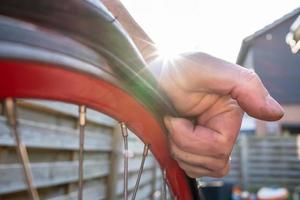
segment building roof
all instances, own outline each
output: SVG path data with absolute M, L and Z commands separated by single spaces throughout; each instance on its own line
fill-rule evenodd
M 300 13 L 300 8 L 298 8 L 269 25 L 244 39 L 241 48 L 238 58 L 237 63 L 244 66 L 253 68 L 260 77 L 263 83 L 273 97 L 280 103 L 285 105 L 300 104 L 300 90 L 298 89 L 300 84 L 300 69 L 299 65 L 300 61 L 300 54 L 293 54 L 290 47 L 286 42 L 286 36 L 289 31 L 291 26 L 294 22 Z
M 287 20 L 296 16 L 300 14 L 300 7 L 278 19 L 272 23 L 257 31 L 253 34 L 245 38 L 242 43 L 237 59 L 236 63 L 242 65 L 245 59 L 248 52 L 249 48 L 252 44 L 252 41 L 256 39 L 258 37 L 268 32 L 272 29 L 278 26 Z

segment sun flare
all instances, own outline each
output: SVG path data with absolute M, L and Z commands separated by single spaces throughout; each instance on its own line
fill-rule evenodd
M 180 53 L 183 53 L 175 49 L 174 46 L 170 45 L 165 45 L 167 46 L 157 46 L 158 51 L 158 55 L 161 59 L 162 58 L 167 61 L 171 61 L 179 57 Z

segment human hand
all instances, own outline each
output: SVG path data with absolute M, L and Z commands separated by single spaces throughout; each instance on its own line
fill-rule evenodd
M 177 110 L 184 117 L 178 118 L 169 116 L 165 117 L 165 124 L 169 132 L 169 145 L 171 153 L 181 168 L 185 171 L 187 175 L 194 178 L 203 176 L 218 177 L 224 177 L 228 172 L 230 167 L 229 158 L 240 129 L 243 112 L 247 112 L 251 116 L 263 120 L 271 121 L 280 119 L 283 115 L 283 110 L 279 104 L 271 97 L 259 78 L 253 71 L 241 67 L 202 53 L 194 53 L 192 54 L 185 54 L 169 62 L 161 68 L 159 79 L 160 86 L 165 90 Z M 189 120 L 185 117 L 196 117 L 196 124 Z

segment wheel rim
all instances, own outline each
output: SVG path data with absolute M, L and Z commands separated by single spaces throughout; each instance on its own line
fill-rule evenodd
M 23 62 L 19 61 L 1 60 L 0 64 L 2 67 L 0 77 L 0 98 L 12 97 L 15 98 L 29 98 L 55 100 L 86 106 L 109 115 L 118 120 L 125 123 L 145 144 L 149 144 L 152 152 L 161 166 L 166 172 L 166 177 L 174 195 L 181 199 L 192 199 L 191 191 L 185 175 L 174 160 L 172 160 L 168 151 L 166 137 L 160 124 L 151 113 L 124 91 L 113 85 L 105 81 L 86 74 L 64 69 L 62 67 L 34 62 Z

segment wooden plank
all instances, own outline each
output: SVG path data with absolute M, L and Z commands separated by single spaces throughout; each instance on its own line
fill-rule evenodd
M 300 171 L 296 170 L 289 170 L 281 169 L 282 170 L 271 169 L 273 170 L 267 169 L 249 168 L 249 175 L 252 176 L 265 176 L 270 177 L 268 176 L 277 177 L 290 177 L 297 178 L 297 176 L 300 180 Z
M 139 189 L 137 193 L 136 198 L 138 200 L 147 200 L 148 197 L 151 197 L 151 186 L 149 185 L 145 185 Z M 122 197 L 124 196 L 120 196 L 116 199 L 121 200 L 125 199 Z M 129 193 L 129 198 L 127 199 L 131 199 L 132 195 L 132 193 Z
M 256 183 L 257 183 L 274 184 L 290 184 L 299 185 L 300 183 L 300 179 L 298 178 L 294 178 L 288 177 L 290 178 L 285 178 L 279 177 L 281 178 L 271 177 L 266 177 L 259 176 L 255 177 L 249 177 L 249 184 Z
M 40 100 L 23 100 L 18 102 L 18 104 L 25 107 L 41 109 L 45 111 L 47 111 L 59 113 L 67 115 L 78 118 L 78 107 L 77 105 L 69 104 L 61 102 L 54 101 Z M 108 116 L 96 111 L 91 109 L 87 109 L 87 120 L 92 122 L 101 124 L 106 126 L 113 127 L 116 123 L 116 121 Z
M 137 172 L 139 170 L 141 159 L 140 157 L 136 157 L 129 159 L 128 166 L 129 172 Z M 147 158 L 145 161 L 144 166 L 144 170 L 146 170 L 151 168 L 155 165 L 154 164 L 153 160 Z M 119 173 L 123 173 L 123 163 L 120 163 L 119 168 Z
M 289 148 L 294 148 L 298 146 L 297 141 L 296 139 L 292 139 L 290 140 L 285 140 L 279 141 L 281 140 L 275 141 L 253 141 L 249 143 L 250 148 L 251 147 L 262 148 L 272 148 L 279 147 L 284 148 L 282 147 Z
M 117 184 L 118 178 L 118 166 L 120 165 L 122 157 L 122 141 L 121 130 L 119 125 L 116 125 L 114 129 L 113 136 L 113 149 L 111 153 L 110 163 L 110 167 L 111 171 L 108 177 L 107 183 L 108 187 L 106 192 L 107 194 L 107 199 L 110 200 L 114 200 L 116 197 L 116 189 L 118 189 L 114 186 Z
M 156 181 L 156 190 L 160 190 L 162 185 L 162 179 L 160 176 Z
M 152 171 L 152 179 L 151 183 L 152 189 L 151 193 L 154 194 L 156 190 L 156 179 L 157 181 L 156 171 L 159 170 L 159 167 L 157 162 L 155 162 L 153 167 L 151 168 L 153 169 L 149 169 Z
M 23 142 L 27 147 L 34 148 L 60 149 L 65 150 L 77 150 L 79 147 L 79 130 L 55 126 L 50 126 L 47 124 L 38 123 L 19 119 L 19 131 L 21 138 Z M 86 131 L 85 146 L 85 151 L 107 151 L 111 150 L 111 144 L 112 140 L 110 135 L 104 134 L 97 134 L 90 132 Z M 14 141 L 11 134 L 6 122 L 5 118 L 0 117 L 0 145 L 7 146 L 15 146 Z
M 138 193 L 137 191 L 136 199 L 144 200 L 148 198 L 146 197 L 151 197 L 152 191 L 151 185 L 147 184 L 148 185 L 145 185 L 139 189 Z
M 283 169 L 290 170 L 299 170 L 300 172 L 300 165 L 298 163 L 284 162 L 255 162 L 251 163 L 251 161 L 248 166 L 249 166 L 250 169 L 265 169 L 272 170 L 276 169 L 285 170 Z
M 140 182 L 140 186 L 146 185 L 144 184 L 150 185 L 151 181 L 153 177 L 151 171 L 148 170 L 143 173 Z M 133 190 L 136 182 L 137 176 L 137 174 L 133 174 L 135 175 L 130 176 L 128 180 L 128 190 L 131 191 Z M 116 194 L 120 195 L 121 194 L 123 193 L 123 177 L 120 177 L 122 178 L 118 180 L 116 188 Z
M 56 185 L 63 184 L 76 181 L 78 180 L 78 162 L 56 162 L 54 163 L 32 163 L 31 167 L 34 179 L 34 184 L 39 188 L 44 187 L 48 187 Z M 8 164 L 6 165 L 0 165 L 0 194 L 9 193 L 24 190 L 27 188 L 23 181 L 22 167 L 18 164 Z M 84 166 L 84 178 L 88 179 L 105 176 L 109 173 L 109 165 L 108 161 L 85 161 Z
M 299 153 L 299 149 L 297 148 L 265 148 L 261 149 L 257 148 L 250 148 L 249 150 L 249 154 L 256 155 L 261 155 L 276 156 L 280 155 L 281 156 L 293 156 L 298 157 Z
M 261 154 L 263 155 L 249 155 L 249 161 L 254 162 L 284 162 L 299 163 L 300 165 L 300 161 L 299 158 L 298 158 L 294 156 L 279 156 L 281 155 L 275 156 L 271 156 L 273 157 L 265 155 Z
M 97 199 L 105 199 L 106 197 L 106 187 L 105 182 L 101 182 L 103 183 L 95 186 L 84 188 L 83 193 L 83 195 L 84 199 L 88 199 L 92 200 Z M 77 200 L 78 198 L 78 193 L 77 191 L 73 191 L 68 194 L 56 197 L 46 199 L 49 200 Z
M 149 175 L 148 173 L 143 174 L 143 178 L 141 179 L 140 186 L 138 190 L 136 195 L 136 199 L 144 200 L 145 199 L 151 195 L 152 189 L 151 184 L 148 184 L 151 182 L 152 176 L 150 171 Z M 130 177 L 128 181 L 129 191 L 129 198 L 127 199 L 131 199 L 131 197 L 134 186 L 136 179 L 137 175 Z M 118 188 L 118 199 L 123 199 L 122 193 L 123 191 L 123 183 L 121 179 L 117 186 Z
M 29 148 L 28 150 L 29 158 L 31 162 L 31 163 L 54 162 L 78 160 L 78 151 L 66 151 L 56 150 Z M 2 148 L 4 147 L 0 148 L 0 163 L 3 164 L 11 164 L 18 163 L 19 161 L 15 148 L 10 147 Z M 109 152 L 87 151 L 85 154 L 84 160 L 109 160 Z
M 247 136 L 241 136 L 240 142 L 241 148 L 241 176 L 243 187 L 243 188 L 247 189 L 248 187 L 248 180 L 249 176 L 248 171 L 248 165 L 249 159 L 248 161 L 249 152 L 248 154 L 249 145 Z
M 263 187 L 274 187 L 274 181 L 273 183 L 271 182 L 267 183 L 257 182 L 252 182 L 251 185 L 251 190 L 256 190 L 256 191 Z M 293 183 L 289 184 L 290 183 L 275 183 L 276 187 L 282 187 L 286 188 L 291 191 L 294 191 L 296 186 L 295 185 L 297 184 Z
M 297 140 L 297 136 L 289 136 L 291 135 L 286 136 L 276 135 L 278 136 L 274 135 L 276 136 L 248 136 L 249 142 L 255 141 L 253 142 L 269 141 L 292 141 Z

